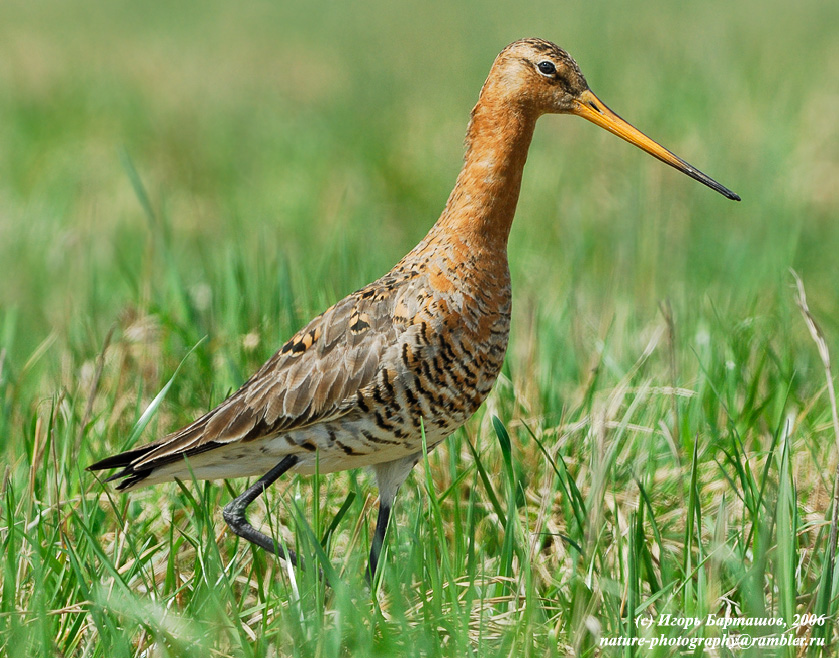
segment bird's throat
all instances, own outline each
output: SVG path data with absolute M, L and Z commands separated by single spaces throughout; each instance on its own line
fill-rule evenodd
M 429 235 L 431 239 L 456 236 L 473 248 L 495 251 L 505 250 L 519 195 L 523 170 L 537 117 L 522 108 L 496 101 L 482 93 L 481 98 L 473 111 L 467 132 L 464 164 L 443 213 Z

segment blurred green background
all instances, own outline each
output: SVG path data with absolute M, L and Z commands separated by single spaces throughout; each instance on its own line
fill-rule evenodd
M 704 297 L 746 307 L 758 299 L 771 311 L 788 292 L 787 266 L 801 271 L 816 306 L 833 313 L 839 258 L 839 41 L 835 37 L 839 7 L 827 2 L 623 3 L 367 2 L 356 3 L 3 2 L 0 16 L 0 303 L 4 313 L 17 312 L 15 345 L 6 358 L 17 367 L 52 330 L 62 339 L 82 324 L 101 333 L 125 307 L 141 300 L 141 282 L 154 286 L 162 276 L 144 256 L 151 232 L 123 162 L 130 157 L 178 253 L 175 263 L 187 287 L 210 286 L 215 309 L 235 302 L 253 306 L 255 324 L 263 301 L 218 288 L 220 272 L 233 257 L 245 266 L 287 267 L 293 291 L 303 287 L 320 299 L 298 302 L 304 314 L 382 274 L 423 235 L 439 213 L 460 165 L 465 122 L 495 53 L 511 40 L 532 35 L 554 40 L 576 57 L 594 90 L 619 113 L 681 156 L 741 194 L 742 204 L 730 203 L 582 120 L 562 117 L 543 117 L 534 140 L 511 244 L 511 261 L 518 304 L 558 305 L 572 292 L 601 309 L 624 301 L 646 315 L 665 297 L 683 302 L 685 312 Z
M 468 116 L 494 57 L 507 43 L 527 35 L 551 39 L 574 55 L 596 94 L 631 123 L 744 198 L 735 204 L 592 125 L 575 117 L 544 117 L 537 126 L 509 248 L 514 290 L 513 335 L 503 379 L 489 403 L 505 423 L 530 422 L 567 461 L 587 503 L 570 502 L 522 426 L 514 426 L 514 454 L 532 506 L 547 500 L 539 482 L 552 482 L 551 532 L 583 543 L 590 527 L 604 528 L 597 554 L 585 565 L 559 540 L 548 546 L 528 607 L 556 600 L 535 627 L 521 621 L 522 639 L 536 632 L 550 649 L 588 637 L 582 609 L 597 615 L 613 635 L 625 624 L 623 543 L 642 480 L 673 558 L 637 587 L 658 606 L 656 578 L 675 595 L 672 612 L 714 604 L 727 593 L 755 614 L 775 604 L 776 576 L 802 579 L 780 588 L 790 605 L 810 606 L 821 578 L 824 518 L 835 460 L 822 366 L 793 298 L 791 267 L 800 273 L 834 356 L 839 353 L 839 38 L 839 3 L 820 0 L 709 2 L 384 2 L 75 2 L 0 2 L 0 446 L 5 456 L 6 562 L 0 620 L 12 639 L 32 632 L 27 610 L 40 610 L 41 655 L 54 655 L 52 633 L 68 646 L 99 646 L 89 614 L 102 638 L 117 638 L 132 615 L 121 656 L 144 644 L 144 564 L 125 577 L 133 598 L 109 599 L 116 569 L 127 570 L 121 542 L 157 548 L 154 557 L 201 592 L 200 571 L 180 550 L 185 536 L 199 516 L 175 487 L 141 491 L 107 506 L 104 490 L 81 467 L 124 446 L 135 420 L 197 342 L 144 441 L 188 421 L 236 387 L 311 315 L 385 272 L 425 234 L 441 210 L 460 166 Z M 461 504 L 481 518 L 490 577 L 501 536 L 462 439 L 468 435 L 499 474 L 503 466 L 487 414 L 432 456 L 438 491 L 468 472 Z M 409 598 L 439 586 L 412 551 L 431 532 L 417 480 L 410 480 L 400 518 L 420 519 L 395 540 L 392 581 Z M 772 537 L 776 514 L 761 500 L 744 514 L 748 475 L 766 463 L 772 501 L 797 496 L 791 516 L 811 534 Z M 199 620 L 201 602 L 167 580 L 158 599 Z M 462 558 L 469 540 L 450 496 L 445 538 Z M 430 623 L 426 635 L 383 634 L 383 647 L 422 636 L 414 650 L 443 646 Z M 691 560 L 708 547 L 729 561 L 710 564 L 707 589 Z M 706 515 L 694 545 L 686 509 L 695 496 Z M 352 529 L 342 526 L 339 556 L 361 564 L 366 548 L 346 549 Z M 637 548 L 663 556 L 641 517 Z M 210 515 L 227 492 L 204 488 L 204 513 Z M 76 547 L 91 571 L 71 571 L 65 547 Z M 370 520 L 359 496 L 349 516 L 363 529 Z M 353 475 L 331 477 L 339 492 L 360 490 Z M 225 534 L 222 549 L 247 564 L 248 555 Z M 670 384 L 691 388 L 680 401 L 659 395 Z M 766 565 L 766 559 L 817 555 L 819 560 Z M 663 301 L 672 309 L 674 333 L 663 334 Z M 74 616 L 50 616 L 95 594 Z M 34 534 L 23 541 L 9 532 L 11 519 Z M 785 415 L 795 420 L 792 438 L 778 435 Z M 470 646 L 468 608 L 462 637 L 451 648 Z M 40 600 L 32 583 L 57 581 Z M 697 489 L 684 492 L 693 465 L 699 472 Z M 784 440 L 786 460 L 769 471 Z M 109 596 L 84 589 L 100 579 Z M 351 620 L 356 606 L 335 604 Z M 111 348 L 97 362 L 112 327 Z M 423 625 L 408 614 L 405 629 Z

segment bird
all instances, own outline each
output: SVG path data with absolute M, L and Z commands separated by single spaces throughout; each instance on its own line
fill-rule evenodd
M 373 468 L 379 493 L 379 506 L 366 574 L 368 582 L 375 577 L 398 489 L 419 460 L 477 412 L 499 375 L 509 340 L 512 294 L 506 247 L 520 192 L 523 171 L 537 119 L 544 114 L 573 114 L 593 122 L 728 198 L 739 202 L 739 196 L 658 144 L 617 115 L 591 91 L 578 65 L 564 49 L 542 38 L 525 38 L 509 44 L 496 57 L 472 111 L 466 132 L 464 163 L 441 214 L 422 240 L 384 276 L 343 298 L 301 328 L 260 369 L 222 403 L 193 422 L 153 442 L 97 461 L 88 470 L 120 469 L 105 481 L 120 480 L 115 489 L 124 491 L 177 479 L 217 479 L 261 476 L 223 508 L 223 518 L 234 534 L 296 565 L 298 556 L 247 522 L 246 509 L 283 473 L 323 474 L 361 467 Z

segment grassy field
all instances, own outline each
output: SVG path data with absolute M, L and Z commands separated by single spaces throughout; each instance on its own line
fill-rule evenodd
M 839 4 L 819 1 L 591 3 L 412 2 L 298 3 L 8 2 L 0 6 L 0 440 L 4 457 L 0 519 L 0 656 L 632 656 L 636 650 L 601 646 L 607 638 L 639 638 L 672 643 L 636 655 L 818 656 L 818 648 L 713 648 L 727 634 L 713 624 L 674 626 L 664 617 L 779 618 L 777 626 L 734 630 L 753 636 L 836 640 L 839 576 L 830 540 L 837 438 L 825 366 L 795 300 L 794 267 L 833 357 L 839 360 L 839 39 Z M 365 471 L 282 479 L 251 514 L 324 570 L 295 571 L 242 543 L 226 529 L 219 510 L 246 482 L 172 484 L 121 496 L 83 469 L 93 460 L 174 429 L 224 399 L 311 315 L 388 270 L 436 220 L 458 170 L 466 121 L 494 56 L 505 44 L 524 35 L 553 39 L 576 56 L 593 90 L 619 114 L 744 197 L 736 205 L 578 118 L 545 117 L 537 128 L 509 248 L 514 290 L 513 334 L 504 372 L 483 410 L 415 469 L 397 501 L 380 582 L 372 595 L 362 577 L 376 512 L 376 491 Z M 154 399 L 156 413 L 140 436 L 138 420 Z

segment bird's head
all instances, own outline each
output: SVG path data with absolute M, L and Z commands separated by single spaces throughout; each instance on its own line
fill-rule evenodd
M 578 65 L 568 53 L 551 42 L 534 37 L 514 42 L 501 51 L 494 63 L 481 95 L 484 102 L 508 104 L 522 112 L 537 116 L 544 114 L 576 114 L 637 146 L 651 155 L 733 200 L 741 200 L 738 195 L 710 178 L 645 135 L 615 113 L 591 91 Z
M 563 50 L 551 42 L 540 39 L 532 38 L 514 42 L 502 50 L 496 59 L 488 78 L 485 93 L 493 94 L 538 114 L 555 113 L 572 113 L 578 100 L 589 90 L 586 80 L 575 61 Z

